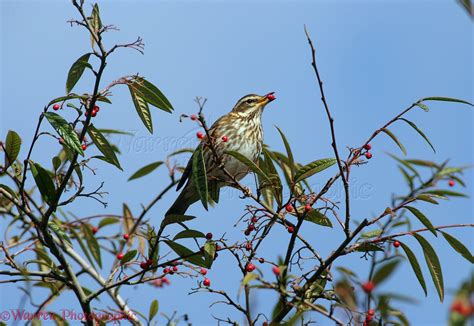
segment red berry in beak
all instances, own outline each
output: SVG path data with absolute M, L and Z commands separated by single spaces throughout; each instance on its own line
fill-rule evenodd
M 269 101 L 272 101 L 276 99 L 276 97 L 275 97 L 273 92 L 266 95 L 266 96 Z

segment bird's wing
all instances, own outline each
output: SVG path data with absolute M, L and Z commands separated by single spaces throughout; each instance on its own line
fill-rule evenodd
M 178 190 L 183 187 L 187 180 L 190 178 L 192 170 L 192 162 L 194 154 L 193 152 L 193 154 L 189 160 L 185 169 L 183 173 L 182 174 L 180 181 L 178 184 L 177 189 Z

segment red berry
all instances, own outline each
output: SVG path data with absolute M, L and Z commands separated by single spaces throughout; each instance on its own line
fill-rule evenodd
M 280 275 L 280 268 L 278 266 L 274 266 L 272 269 L 272 271 L 275 275 L 279 276 L 277 275 Z
M 203 275 L 206 275 L 207 274 L 207 270 L 205 268 L 201 268 L 200 272 L 202 276 Z
M 449 180 L 448 184 L 451 188 L 452 187 L 455 185 L 455 181 L 453 180 Z
M 266 96 L 269 101 L 272 101 L 276 99 L 276 98 L 273 93 L 274 92 L 267 94 Z
M 146 263 L 148 267 L 153 265 L 153 259 L 148 259 L 146 262 Z
M 92 111 L 91 116 L 94 117 L 98 114 L 97 113 L 96 111 Z
M 53 107 L 53 111 L 54 109 L 55 111 L 60 109 L 60 106 L 57 104 L 56 103 Z
M 248 227 L 248 230 L 251 231 L 255 230 L 255 225 L 254 224 L 250 224 Z
M 368 323 L 369 322 L 373 320 L 373 316 L 368 314 L 367 314 L 365 319 Z
M 169 285 L 170 283 L 169 279 L 167 277 L 163 277 L 162 280 L 162 282 Z
M 123 239 L 128 240 L 130 237 L 130 235 L 128 234 L 124 234 L 123 237 Z
M 199 118 L 194 114 L 192 114 L 190 117 L 191 120 L 195 121 Z
M 98 232 L 99 228 L 97 227 L 93 227 L 91 231 L 92 231 L 93 234 L 96 234 Z
M 82 146 L 81 146 L 83 151 L 87 149 L 87 145 L 86 144 L 82 144 Z
M 372 158 L 372 154 L 369 152 L 368 151 L 365 155 L 365 156 L 367 159 L 371 159 Z
M 285 208 L 287 212 L 293 212 L 294 209 L 292 205 L 291 204 L 287 204 Z
M 397 248 L 401 246 L 399 245 L 401 245 L 399 241 L 394 241 L 393 244 L 394 247 Z
M 163 269 L 163 273 L 166 274 L 168 274 L 170 271 L 171 270 L 167 267 Z
M 312 209 L 311 205 L 307 204 L 305 206 L 305 211 L 308 212 L 312 210 Z
M 124 256 L 124 254 L 122 253 L 118 253 L 120 254 L 116 254 L 118 255 L 116 256 L 118 260 L 121 260 Z
M 375 315 L 375 310 L 373 309 L 369 309 L 367 313 L 367 314 L 372 316 Z
M 269 325 L 268 322 L 266 322 L 266 321 L 262 323 L 262 326 L 268 326 Z
M 177 272 L 178 270 L 178 266 L 173 266 L 173 268 L 172 268 L 174 272 Z
M 210 279 L 206 278 L 205 278 L 203 282 L 203 285 L 207 287 L 211 285 L 211 283 Z
M 196 134 L 197 138 L 202 140 L 204 138 L 204 134 L 201 132 L 197 132 Z
M 141 262 L 140 265 L 140 266 L 142 269 L 146 269 L 148 267 L 147 262 L 143 261 L 145 262 Z
M 97 106 L 97 105 L 93 107 L 93 112 L 96 111 L 94 112 L 99 112 L 100 109 L 99 106 Z
M 245 246 L 245 249 L 249 251 L 252 250 L 252 243 L 251 242 L 247 242 Z
M 206 234 L 206 239 L 211 240 L 213 236 L 213 234 L 209 232 L 209 233 Z
M 372 147 L 369 143 L 363 146 L 365 147 L 362 147 L 366 150 L 370 150 Z
M 223 136 L 222 139 L 223 142 L 227 142 L 229 139 L 227 136 Z
M 255 268 L 256 268 L 254 264 L 250 263 L 248 264 L 247 264 L 246 268 L 247 272 L 251 272 L 255 270 Z
M 289 226 L 287 230 L 289 234 L 290 233 L 293 233 L 295 230 L 293 226 Z
M 258 222 L 258 218 L 256 217 L 252 217 L 251 222 L 253 223 L 257 223 Z
M 367 293 L 371 293 L 375 287 L 374 283 L 370 281 L 368 281 L 362 284 L 362 289 Z

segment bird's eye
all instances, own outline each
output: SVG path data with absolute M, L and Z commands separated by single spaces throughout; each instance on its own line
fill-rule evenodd
M 245 101 L 247 102 L 245 103 L 250 104 L 254 102 L 254 100 L 253 99 L 249 99 Z

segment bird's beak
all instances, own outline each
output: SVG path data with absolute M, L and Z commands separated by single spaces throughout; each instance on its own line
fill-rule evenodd
M 259 104 L 261 104 L 265 105 L 272 101 L 276 99 L 274 92 L 271 92 L 261 97 L 260 101 L 259 99 Z

